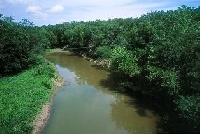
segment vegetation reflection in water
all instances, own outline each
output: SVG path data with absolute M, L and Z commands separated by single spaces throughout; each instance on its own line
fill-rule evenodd
M 157 129 L 156 127 L 159 119 L 153 112 L 147 109 L 142 109 L 143 114 L 139 113 L 140 109 L 138 105 L 134 104 L 135 100 L 123 94 L 121 94 L 110 88 L 113 84 L 112 80 L 107 83 L 112 84 L 108 87 L 102 82 L 108 78 L 109 72 L 98 68 L 94 66 L 89 62 L 77 56 L 71 54 L 65 53 L 55 53 L 47 55 L 47 59 L 52 62 L 56 64 L 57 69 L 59 73 L 67 82 L 67 83 L 55 96 L 49 121 L 42 133 L 54 134 L 58 133 L 60 134 L 64 133 L 83 134 L 115 134 L 138 133 L 156 133 Z

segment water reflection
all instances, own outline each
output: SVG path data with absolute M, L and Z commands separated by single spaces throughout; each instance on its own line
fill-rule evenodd
M 64 88 L 57 93 L 55 97 L 52 110 L 50 119 L 48 123 L 43 132 L 43 133 L 54 134 L 58 133 L 60 134 L 64 133 L 83 134 L 116 134 L 137 133 L 141 134 L 146 133 L 156 133 L 156 125 L 159 117 L 154 114 L 151 110 L 139 107 L 137 105 L 135 99 L 123 94 L 116 92 L 115 88 L 117 88 L 115 83 L 112 79 L 108 81 L 109 72 L 99 69 L 94 66 L 89 62 L 85 60 L 80 57 L 66 53 L 54 53 L 46 56 L 48 60 L 56 64 L 56 67 L 61 76 L 67 81 L 67 83 Z M 138 110 L 142 109 L 143 114 L 139 114 Z

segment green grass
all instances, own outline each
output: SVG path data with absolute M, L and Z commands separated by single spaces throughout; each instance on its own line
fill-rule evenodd
M 5 77 L 1 77 L 0 80 L 0 133 L 30 133 L 33 129 L 32 123 L 44 103 L 48 102 L 52 92 L 53 86 L 52 78 L 55 76 L 55 70 L 51 64 L 47 63 L 43 63 L 14 76 Z

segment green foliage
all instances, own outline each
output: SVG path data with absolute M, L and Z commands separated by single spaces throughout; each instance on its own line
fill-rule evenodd
M 116 47 L 116 48 L 112 50 L 111 59 L 111 65 L 113 69 L 118 70 L 124 73 L 124 74 L 128 74 L 128 75 L 132 76 L 140 74 L 140 69 L 137 63 L 137 58 L 130 52 L 124 47 Z
M 112 53 L 111 58 L 111 64 L 113 69 L 115 70 L 119 69 L 121 62 L 122 64 L 123 58 L 124 60 L 127 53 L 127 51 L 125 47 L 118 47 L 114 49 L 113 48 L 111 55 Z
M 111 48 L 108 46 L 100 46 L 96 48 L 96 52 L 97 56 L 101 58 L 106 59 L 110 58 L 111 54 Z
M 147 71 L 149 74 L 145 77 L 150 81 L 156 83 L 160 90 L 161 89 L 163 88 L 168 90 L 169 95 L 177 95 L 180 89 L 179 79 L 178 74 L 174 69 L 170 70 L 162 70 L 161 68 L 157 68 L 152 66 L 147 66 Z
M 195 116 L 190 116 L 188 113 L 181 117 L 181 113 L 185 113 L 183 106 L 191 107 L 187 103 L 190 102 L 196 105 L 193 100 L 198 100 L 200 89 L 200 44 L 199 40 L 200 32 L 200 22 L 199 18 L 200 8 L 192 8 L 183 6 L 175 10 L 165 11 L 157 11 L 145 14 L 139 18 L 115 19 L 104 21 L 99 20 L 88 22 L 75 22 L 59 24 L 54 26 L 51 25 L 39 28 L 32 26 L 26 26 L 31 24 L 27 21 L 25 19 L 20 28 L 12 22 L 12 18 L 5 18 L 1 23 L 0 30 L 4 32 L 0 32 L 0 49 L 2 53 L 0 55 L 1 65 L 0 70 L 7 72 L 21 69 L 33 62 L 37 54 L 46 47 L 45 44 L 51 47 L 62 47 L 67 46 L 71 48 L 77 48 L 74 51 L 87 54 L 88 56 L 106 59 L 110 58 L 112 70 L 133 78 L 135 76 L 139 77 L 146 82 L 141 82 L 141 85 L 146 83 L 151 86 L 146 92 L 155 93 L 158 97 L 160 93 L 164 96 L 178 107 L 176 114 L 180 114 L 180 117 L 188 121 L 189 120 L 194 121 Z M 189 108 L 189 113 L 195 113 L 194 108 Z M 179 96 L 182 96 L 186 99 L 180 99 Z M 188 96 L 193 96 L 194 99 L 188 98 Z M 86 46 L 89 49 L 81 49 Z M 122 83 L 127 83 L 125 79 Z M 128 85 L 132 85 L 129 80 Z M 40 33 L 38 37 L 36 33 Z M 196 111 L 197 115 L 200 111 Z
M 184 113 L 184 109 L 180 107 L 189 102 L 194 100 L 188 98 L 185 96 L 193 96 L 194 98 L 198 98 L 200 90 L 200 44 L 199 39 L 200 31 L 199 27 L 200 25 L 199 16 L 200 8 L 192 8 L 183 6 L 175 10 L 165 11 L 157 11 L 146 14 L 139 18 L 134 19 L 130 18 L 124 19 L 115 19 L 106 21 L 82 22 L 78 22 L 66 23 L 59 25 L 49 27 L 47 31 L 52 31 L 57 38 L 57 43 L 55 46 L 61 46 L 69 45 L 69 47 L 81 48 L 83 46 L 87 47 L 92 46 L 92 49 L 88 49 L 80 50 L 90 56 L 96 56 L 107 59 L 110 58 L 112 70 L 116 71 L 116 70 L 123 74 L 133 77 L 134 76 L 139 76 L 152 86 L 156 86 L 144 92 L 148 92 L 156 94 L 165 94 L 164 96 L 169 98 L 170 102 L 181 102 L 174 104 L 179 107 L 176 114 Z M 194 121 L 195 116 L 186 115 L 180 117 L 184 119 Z M 183 99 L 179 99 L 179 96 L 186 97 L 188 101 L 183 101 Z M 190 113 L 195 113 L 194 108 L 189 108 Z M 127 83 L 126 79 L 123 83 Z M 193 103 L 195 107 L 197 103 Z M 195 112 L 199 114 L 199 110 Z
M 49 64 L 45 62 L 44 63 L 36 66 L 26 71 L 15 76 L 6 77 L 0 78 L 0 113 L 0 133 L 31 133 L 32 129 L 32 123 L 36 115 L 39 111 L 44 103 L 48 102 L 51 94 L 52 92 L 52 79 L 54 76 L 55 71 L 53 67 Z
M 194 96 L 180 96 L 176 102 L 177 106 L 177 110 L 179 113 L 180 117 L 185 119 L 189 122 L 191 126 L 199 129 L 200 125 L 199 123 L 200 117 L 200 97 L 198 94 L 197 96 L 193 95 Z
M 1 61 L 0 70 L 0 74 L 7 74 L 19 72 L 24 69 L 29 67 L 33 65 L 37 62 L 38 58 L 38 55 L 42 54 L 47 46 L 50 44 L 48 40 L 45 35 L 45 31 L 44 29 L 40 29 L 36 27 L 33 27 L 33 24 L 27 20 L 22 20 L 24 21 L 19 23 L 13 22 L 13 19 L 9 18 L 11 19 L 0 18 L 0 63 Z
M 36 115 L 41 109 L 42 105 L 48 101 L 50 97 L 52 90 L 51 90 L 53 85 L 52 80 L 54 77 L 55 71 L 53 67 L 45 61 L 41 55 L 50 44 L 50 43 L 54 43 L 50 37 L 53 33 L 48 33 L 44 28 L 40 28 L 33 25 L 33 23 L 25 19 L 18 23 L 13 21 L 14 19 L 11 17 L 5 17 L 2 15 L 0 15 L 0 67 L 0 118 L 0 133 L 31 133 L 33 125 L 32 124 L 34 119 Z M 2 73 L 5 77 L 1 77 Z

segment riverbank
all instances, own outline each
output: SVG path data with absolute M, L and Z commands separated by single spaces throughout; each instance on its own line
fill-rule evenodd
M 50 99 L 56 91 L 53 82 L 52 84 L 53 79 L 59 79 L 57 75 L 55 75 L 55 68 L 48 62 L 45 61 L 41 63 L 18 74 L 10 76 L 2 77 L 0 79 L 0 116 L 0 133 L 32 133 L 34 127 L 35 129 L 34 123 L 39 124 L 39 120 L 37 123 L 36 119 L 35 119 L 38 114 L 41 109 L 44 109 L 41 111 L 48 111 L 50 108 L 50 103 L 52 99 Z M 40 112 L 43 113 L 49 113 L 47 112 Z M 37 116 L 38 118 L 43 116 Z M 41 120 L 48 118 L 42 118 Z M 49 117 L 44 114 L 44 116 Z M 41 124 L 45 123 L 40 123 Z
M 60 48 L 54 48 L 56 49 L 51 49 L 47 52 L 49 53 L 60 52 L 75 53 L 74 54 L 80 56 L 89 61 L 95 65 L 102 67 L 105 69 L 111 70 L 110 69 L 110 64 L 111 66 L 110 60 L 106 59 L 97 59 L 91 58 L 91 57 L 86 54 L 88 53 L 76 53 L 70 51 L 66 51 Z
M 115 81 L 115 78 L 109 79 L 110 72 L 105 69 L 96 66 L 92 63 L 86 60 L 82 57 L 74 54 L 60 52 L 46 55 L 46 58 L 50 61 L 55 64 L 59 73 L 66 80 L 68 84 L 61 89 L 62 91 L 57 92 L 54 98 L 54 102 L 52 106 L 53 112 L 50 117 L 48 123 L 42 131 L 43 134 L 67 133 L 71 134 L 88 133 L 92 133 L 94 134 L 99 132 L 106 133 L 122 133 L 120 134 L 129 133 L 155 133 L 157 130 L 156 124 L 159 122 L 159 117 L 149 110 L 136 102 L 134 98 L 132 98 L 125 94 L 118 92 L 120 89 Z M 144 110 L 147 115 L 144 117 L 139 114 L 137 109 Z
M 34 121 L 33 120 L 33 125 L 34 127 L 32 133 L 33 134 L 38 134 L 45 126 L 49 118 L 52 104 L 54 96 L 59 89 L 63 86 L 65 82 L 63 80 L 59 75 L 57 71 L 54 66 L 54 68 L 55 74 L 54 78 L 52 78 L 53 85 L 52 90 L 53 91 L 50 98 L 50 101 L 44 104 L 43 105 L 41 111 L 39 112 L 38 113 Z M 51 64 L 53 66 L 55 65 Z

